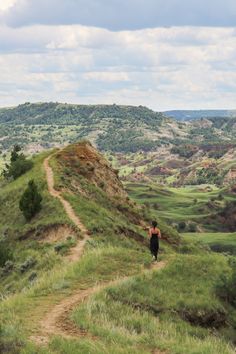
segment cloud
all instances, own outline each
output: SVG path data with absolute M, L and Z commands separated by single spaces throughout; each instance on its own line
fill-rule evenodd
M 0 11 L 5 11 L 7 10 L 15 4 L 17 0 L 4 0 L 0 2 Z
M 114 31 L 127 30 L 172 26 L 210 26 L 232 27 L 236 26 L 236 0 L 142 0 L 51 0 L 15 0 L 15 3 L 6 11 L 2 12 L 2 19 L 8 26 L 17 27 L 25 26 L 34 24 L 53 25 L 67 25 L 76 24 L 104 28 Z
M 205 28 L 181 27 L 146 29 L 144 30 L 115 32 L 104 29 L 85 27 L 80 25 L 66 26 L 57 26 L 35 25 L 21 28 L 10 28 L 6 26 L 0 26 L 0 106 L 6 106 L 21 103 L 25 101 L 56 101 L 80 103 L 109 103 L 145 105 L 157 110 L 162 110 L 174 108 L 215 108 L 220 107 L 235 108 L 236 72 L 235 62 L 236 54 L 235 28 Z

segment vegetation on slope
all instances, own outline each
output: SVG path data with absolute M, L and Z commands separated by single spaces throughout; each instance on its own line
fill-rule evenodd
M 191 354 L 201 353 L 208 354 L 214 353 L 233 354 L 234 346 L 235 308 L 220 297 L 216 290 L 216 286 L 222 274 L 232 274 L 226 256 L 216 255 L 194 245 L 191 241 L 183 242 L 176 231 L 162 223 L 161 228 L 169 242 L 162 241 L 160 258 L 165 260 L 167 266 L 160 271 L 150 269 L 150 256 L 144 231 L 145 222 L 156 216 L 155 211 L 137 205 L 127 197 L 117 176 L 117 172 L 112 169 L 107 161 L 87 142 L 82 142 L 55 153 L 50 162 L 55 174 L 56 187 L 71 204 L 74 210 L 91 233 L 91 240 L 87 243 L 84 256 L 73 264 L 68 263 L 67 259 L 57 255 L 50 245 L 41 245 L 35 241 L 32 234 L 18 246 L 19 257 L 26 253 L 23 249 L 29 242 L 34 243 L 34 252 L 41 252 L 37 279 L 24 287 L 24 291 L 15 288 L 15 293 L 0 302 L 0 349 L 4 352 L 27 354 L 38 353 L 46 354 L 107 353 L 129 353 L 148 354 L 160 351 L 178 354 L 185 352 Z M 120 282 L 96 293 L 74 309 L 73 314 L 68 314 L 76 327 L 84 333 L 84 337 L 54 337 L 43 347 L 36 345 L 34 339 L 39 333 L 41 321 L 55 304 L 81 290 L 88 290 L 99 284 L 103 285 L 117 277 L 124 278 Z M 8 198 L 9 204 L 14 202 L 32 177 L 36 180 L 44 197 L 41 211 L 27 226 L 19 211 L 15 209 L 15 219 L 19 226 L 20 234 L 38 227 L 41 229 L 55 219 L 67 224 L 68 221 L 60 204 L 48 195 L 44 173 L 41 167 L 45 154 L 35 158 L 34 168 L 25 175 L 5 186 L 3 194 L 14 189 L 15 193 L 9 193 Z M 11 225 L 11 240 L 15 240 L 18 230 Z M 0 208 L 6 223 L 11 224 L 0 206 Z M 19 276 L 14 280 L 19 285 L 21 281 Z

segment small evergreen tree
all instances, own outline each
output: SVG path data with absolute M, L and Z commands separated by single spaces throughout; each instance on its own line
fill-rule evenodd
M 26 220 L 29 221 L 41 210 L 41 206 L 42 198 L 41 194 L 38 192 L 38 188 L 33 179 L 29 181 L 28 186 L 22 196 L 19 203 L 20 210 L 22 211 L 24 215 Z
M 15 180 L 33 167 L 33 163 L 31 160 L 27 160 L 24 154 L 22 153 L 18 153 L 22 150 L 21 149 L 18 145 L 15 145 L 11 153 L 10 164 L 6 164 L 6 167 L 2 174 L 4 178 L 8 179 L 12 178 Z
M 21 152 L 21 147 L 17 145 L 15 145 L 11 153 L 11 160 L 10 158 L 11 163 L 16 162 L 20 155 L 19 154 L 20 150 Z
M 185 230 L 186 228 L 186 223 L 184 221 L 180 221 L 182 222 L 179 222 L 178 227 L 178 231 L 181 232 Z

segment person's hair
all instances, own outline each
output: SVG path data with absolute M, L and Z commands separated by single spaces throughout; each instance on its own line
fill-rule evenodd
M 155 229 L 157 227 L 158 223 L 156 221 L 152 221 L 152 225 Z

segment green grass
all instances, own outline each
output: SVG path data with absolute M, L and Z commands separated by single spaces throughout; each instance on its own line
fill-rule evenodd
M 145 353 L 157 348 L 173 353 L 186 353 L 193 354 L 198 353 L 213 354 L 217 352 L 224 353 L 233 353 L 233 348 L 229 346 L 224 338 L 216 338 L 209 329 L 203 327 L 190 325 L 185 316 L 200 322 L 209 316 L 215 316 L 216 321 L 224 320 L 226 310 L 214 294 L 214 285 L 220 273 L 229 270 L 225 258 L 220 256 L 180 256 L 171 261 L 167 267 L 160 272 L 155 272 L 139 276 L 123 282 L 119 285 L 107 289 L 93 296 L 84 304 L 74 311 L 73 318 L 78 326 L 89 331 L 92 335 L 97 336 L 109 344 L 116 343 L 118 348 L 123 349 L 132 345 L 136 346 L 135 353 L 146 348 Z
M 228 257 L 206 251 L 188 235 L 183 235 L 183 242 L 177 233 L 162 220 L 169 219 L 163 214 L 159 224 L 164 235 L 169 236 L 172 243 L 168 245 L 161 241 L 161 257 L 167 264 L 162 271 L 151 271 L 150 266 L 150 255 L 148 247 L 134 239 L 138 235 L 143 240 L 147 236 L 138 224 L 141 218 L 147 220 L 159 215 L 159 211 L 130 205 L 121 200 L 108 197 L 102 189 L 96 187 L 75 172 L 59 168 L 56 160 L 52 159 L 51 164 L 55 173 L 56 186 L 64 190 L 63 194 L 91 233 L 91 239 L 87 243 L 83 257 L 72 265 L 61 255 L 55 253 L 53 245 L 37 243 L 37 233 L 49 225 L 70 224 L 59 202 L 49 196 L 42 165 L 46 153 L 34 158 L 34 169 L 18 180 L 3 186 L 0 192 L 0 200 L 9 202 L 5 208 L 0 208 L 0 226 L 8 225 L 9 238 L 15 248 L 14 255 L 15 270 L 1 279 L 0 291 L 3 297 L 0 303 L 0 350 L 14 354 L 104 354 L 132 354 L 151 354 L 157 349 L 172 354 L 232 354 L 236 351 L 231 344 L 231 340 L 235 340 L 234 327 L 235 310 L 223 302 L 216 296 L 215 287 L 220 276 L 229 272 Z M 88 331 L 90 336 L 76 340 L 60 337 L 53 337 L 45 347 L 38 348 L 29 339 L 31 335 L 37 334 L 40 321 L 53 306 L 76 292 L 115 280 L 118 282 L 91 296 L 71 313 L 71 318 L 77 326 Z M 177 189 L 167 189 L 139 184 L 127 185 L 132 196 L 140 203 L 152 200 L 160 200 L 165 214 L 172 207 L 173 214 L 185 216 L 184 211 L 196 207 L 191 204 L 196 194 L 200 203 L 206 203 L 209 198 L 220 193 L 215 189 L 208 193 L 204 193 L 195 188 Z M 32 177 L 37 181 L 44 198 L 42 212 L 27 225 L 17 207 L 17 202 L 28 181 Z M 31 257 L 36 260 L 36 264 L 22 275 L 19 271 L 20 266 Z M 30 237 L 20 241 L 17 237 L 31 231 Z M 33 271 L 38 274 L 35 281 L 30 282 L 29 277 Z M 74 187 L 77 182 L 84 192 Z M 170 246 L 175 239 L 180 245 Z M 6 289 L 9 284 L 13 286 L 7 294 Z
M 38 230 L 45 226 L 57 224 L 72 224 L 65 214 L 63 209 L 59 201 L 49 195 L 47 188 L 47 184 L 42 164 L 44 159 L 49 153 L 43 153 L 33 159 L 34 165 L 33 169 L 14 181 L 7 183 L 1 180 L 0 201 L 0 232 L 7 231 L 10 235 L 19 236 L 23 235 L 32 230 Z M 19 208 L 19 200 L 30 179 L 34 179 L 39 188 L 39 190 L 43 197 L 42 208 L 41 212 L 29 223 L 26 222 Z
M 28 172 L 16 180 L 11 182 L 1 181 L 0 200 L 0 235 L 3 240 L 4 245 L 11 249 L 11 255 L 12 269 L 6 272 L 0 270 L 1 281 L 0 284 L 0 291 L 3 297 L 31 286 L 31 278 L 35 275 L 35 279 L 40 277 L 46 271 L 55 267 L 61 259 L 54 253 L 54 245 L 46 244 L 38 242 L 41 236 L 49 230 L 60 225 L 68 225 L 71 229 L 71 235 L 77 237 L 77 232 L 66 215 L 59 201 L 49 195 L 46 181 L 42 164 L 44 159 L 49 153 L 43 153 L 33 159 L 34 167 Z M 42 206 L 42 210 L 28 223 L 24 218 L 22 213 L 19 208 L 19 200 L 30 179 L 34 179 L 43 197 Z M 27 261 L 30 265 L 25 271 L 21 269 Z
M 193 242 L 200 242 L 205 245 L 209 246 L 213 251 L 229 253 L 229 254 L 236 255 L 236 233 L 200 233 L 190 234 L 186 233 L 182 235 L 184 239 L 189 240 Z
M 47 272 L 44 266 L 44 272 L 36 283 L 25 289 L 23 293 L 15 295 L 0 303 L 0 312 L 1 322 L 0 341 L 5 338 L 7 331 L 9 331 L 8 340 L 15 344 L 16 338 L 21 338 L 22 342 L 26 343 L 27 336 L 38 331 L 38 322 L 48 308 L 63 297 L 68 296 L 73 292 L 75 288 L 85 289 L 104 282 L 128 275 L 137 274 L 140 270 L 142 265 L 150 259 L 149 253 L 125 247 L 102 247 L 96 248 L 95 245 L 90 245 L 85 256 L 77 263 L 70 265 L 64 260 L 59 267 L 55 267 Z
M 152 209 L 156 210 L 156 214 L 162 219 L 173 224 L 176 224 L 182 221 L 189 222 L 194 222 L 203 228 L 205 227 L 209 229 L 212 225 L 207 225 L 206 221 L 208 217 L 213 215 L 221 210 L 225 204 L 225 202 L 232 199 L 232 195 L 228 194 L 223 190 L 218 189 L 214 186 L 189 186 L 180 188 L 164 187 L 152 184 L 144 184 L 126 183 L 126 188 L 129 194 L 137 203 L 149 205 Z M 219 194 L 223 194 L 223 200 L 219 200 Z M 209 187 L 211 190 L 207 192 L 206 187 Z M 214 204 L 214 208 L 212 208 L 212 199 Z

